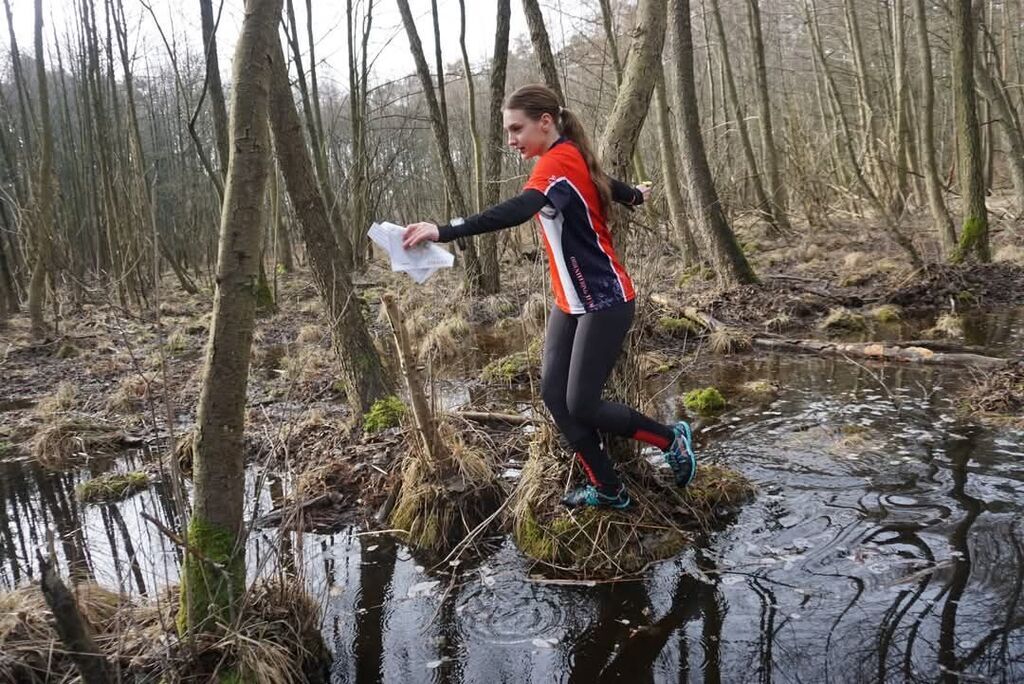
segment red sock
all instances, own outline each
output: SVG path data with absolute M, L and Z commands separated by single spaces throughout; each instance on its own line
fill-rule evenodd
M 661 434 L 657 434 L 643 429 L 637 429 L 631 437 L 635 440 L 641 441 L 658 448 L 665 452 L 668 448 L 673 440 Z

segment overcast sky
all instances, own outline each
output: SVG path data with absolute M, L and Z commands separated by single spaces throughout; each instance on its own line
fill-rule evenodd
M 347 90 L 345 3 L 341 0 L 313 0 L 314 31 L 319 77 L 336 85 L 339 90 Z M 395 0 L 376 0 L 370 54 L 375 56 L 373 81 L 388 80 L 411 73 L 415 69 Z M 201 44 L 199 0 L 147 0 L 168 37 L 173 33 L 179 42 L 186 39 L 196 50 Z M 472 64 L 478 65 L 492 57 L 495 26 L 494 0 L 467 0 L 467 48 Z M 152 60 L 165 61 L 166 54 L 153 19 L 140 0 L 123 0 L 131 34 L 139 56 L 148 54 Z M 544 3 L 549 32 L 555 49 L 578 29 L 581 0 L 551 0 Z M 223 77 L 229 80 L 231 58 L 242 20 L 243 0 L 224 0 L 223 14 L 218 32 L 218 49 Z M 446 64 L 461 59 L 459 44 L 459 0 L 438 0 L 443 55 Z M 15 30 L 21 53 L 31 55 L 33 47 L 33 0 L 12 0 Z M 62 36 L 68 23 L 75 20 L 72 0 L 42 0 L 47 23 L 44 29 L 44 41 L 51 43 L 54 28 Z M 434 39 L 430 15 L 430 0 L 409 0 L 429 62 L 433 66 Z M 512 0 L 511 39 L 513 45 L 517 37 L 527 37 L 528 33 L 520 2 Z M 305 0 L 294 0 L 304 51 L 307 43 L 305 31 Z M 0 12 L 0 22 L 3 26 L 2 45 L 8 46 L 7 20 Z M 98 14 L 102 12 L 103 0 L 95 0 Z M 215 13 L 220 2 L 213 0 Z M 96 17 L 102 27 L 103 17 Z

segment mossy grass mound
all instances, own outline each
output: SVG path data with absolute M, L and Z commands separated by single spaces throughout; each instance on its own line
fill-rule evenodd
M 540 340 L 530 344 L 527 350 L 515 352 L 491 361 L 481 370 L 480 379 L 488 383 L 511 385 L 528 383 L 531 378 L 539 377 L 539 372 L 542 354 Z
M 606 509 L 565 509 L 560 500 L 571 477 L 572 460 L 559 452 L 552 432 L 546 429 L 541 431 L 531 445 L 530 455 L 510 504 L 512 537 L 521 551 L 555 572 L 585 579 L 621 578 L 639 574 L 652 563 L 672 557 L 689 545 L 698 535 L 709 530 L 732 509 L 746 501 L 754 494 L 753 485 L 737 472 L 716 465 L 702 465 L 694 482 L 684 490 L 677 489 L 668 474 L 661 473 L 642 458 L 635 458 L 619 466 L 634 504 L 625 511 Z
M 859 332 L 865 332 L 868 328 L 867 320 L 863 315 L 854 312 L 842 307 L 838 307 L 830 310 L 829 314 L 819 323 L 818 328 L 823 331 L 830 334 L 841 334 Z
M 83 458 L 112 455 L 123 448 L 125 442 L 123 433 L 115 427 L 83 415 L 64 417 L 38 432 L 31 441 L 31 453 L 46 468 L 57 470 L 62 469 L 79 458 Z
M 87 503 L 107 503 L 117 501 L 149 488 L 150 480 L 147 473 L 140 471 L 133 471 L 125 473 L 108 473 L 79 483 L 76 487 L 76 495 L 80 501 Z
M 718 389 L 713 387 L 690 390 L 683 395 L 683 404 L 687 410 L 698 415 L 712 415 L 725 409 L 727 405 L 726 399 Z
M 475 445 L 467 444 L 450 425 L 442 423 L 438 429 L 439 442 L 434 458 L 428 455 L 420 440 L 413 440 L 402 467 L 400 491 L 390 515 L 390 523 L 402 540 L 431 559 L 439 559 L 448 553 L 495 511 L 502 497 L 502 490 L 495 477 L 495 467 L 487 453 Z
M 882 324 L 891 324 L 900 322 L 902 318 L 902 310 L 899 306 L 892 304 L 882 304 L 870 310 L 869 314 L 872 319 Z

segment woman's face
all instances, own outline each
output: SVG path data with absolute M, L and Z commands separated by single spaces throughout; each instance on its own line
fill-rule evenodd
M 551 144 L 555 126 L 551 116 L 547 113 L 543 114 L 539 120 L 532 120 L 523 110 L 513 109 L 504 109 L 503 114 L 503 125 L 507 133 L 508 145 L 519 152 L 523 159 L 529 159 L 539 156 L 545 152 Z

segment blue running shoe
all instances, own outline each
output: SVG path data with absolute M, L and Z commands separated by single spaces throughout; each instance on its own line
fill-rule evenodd
M 576 487 L 563 497 L 562 503 L 569 508 L 574 508 L 582 506 L 605 507 L 622 510 L 630 507 L 632 503 L 624 485 L 621 485 L 617 495 L 610 495 L 603 493 L 592 485 Z
M 681 487 L 685 487 L 691 483 L 696 473 L 697 463 L 692 444 L 692 429 L 686 421 L 680 421 L 673 426 L 674 439 L 667 450 L 663 451 L 663 457 L 673 471 L 676 484 Z

